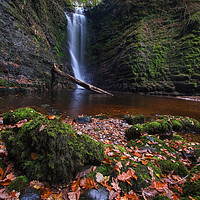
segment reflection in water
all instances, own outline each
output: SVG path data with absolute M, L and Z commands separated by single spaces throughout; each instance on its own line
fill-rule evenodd
M 109 114 L 109 116 L 116 117 L 122 116 L 128 113 L 136 115 L 143 114 L 167 114 L 176 115 L 187 116 L 195 118 L 200 121 L 200 102 L 194 101 L 188 101 L 180 99 L 161 97 L 143 95 L 133 94 L 128 94 L 116 93 L 114 97 L 108 96 L 92 93 L 83 89 L 77 89 L 74 91 L 69 91 L 42 93 L 32 93 L 12 95 L 0 95 L 0 112 L 3 113 L 16 108 L 25 106 L 29 106 L 43 113 L 58 114 L 64 113 L 70 116 L 75 116 L 79 114 L 93 115 L 101 113 Z

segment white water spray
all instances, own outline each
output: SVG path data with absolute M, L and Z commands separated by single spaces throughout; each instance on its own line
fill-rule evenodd
M 67 12 L 66 15 L 68 22 L 68 27 L 67 25 L 68 33 L 68 38 L 69 50 L 71 57 L 71 64 L 75 77 L 76 78 L 82 81 L 84 81 L 85 77 L 85 65 L 84 60 L 86 36 L 86 19 L 84 15 L 84 9 L 81 7 L 76 7 L 75 9 L 75 13 L 73 13 L 71 17 Z

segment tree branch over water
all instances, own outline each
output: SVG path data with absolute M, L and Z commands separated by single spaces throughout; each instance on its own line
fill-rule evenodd
M 70 75 L 66 73 L 65 73 L 59 69 L 58 68 L 54 62 L 53 69 L 53 71 L 59 75 L 68 79 L 74 83 L 79 85 L 91 91 L 101 94 L 105 94 L 110 96 L 114 96 L 114 95 L 106 91 L 96 87 L 92 85 L 81 81 Z

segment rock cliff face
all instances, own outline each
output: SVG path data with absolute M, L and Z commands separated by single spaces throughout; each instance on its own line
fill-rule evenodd
M 51 73 L 51 69 L 54 62 L 67 63 L 68 56 L 67 52 L 64 48 L 63 41 L 66 45 L 66 31 L 67 21 L 65 17 L 64 10 L 69 10 L 71 6 L 70 0 L 2 0 L 0 3 L 0 35 L 1 39 L 0 44 L 1 47 L 0 52 L 0 87 L 3 92 L 6 88 L 10 90 L 15 90 L 19 91 L 27 89 L 46 88 L 50 88 L 52 76 Z M 65 87 L 74 87 L 71 83 L 66 82 Z M 70 68 L 66 63 L 65 71 L 70 72 Z M 60 78 L 59 81 L 63 81 Z
M 94 79 L 98 86 L 110 90 L 136 92 L 146 92 L 152 94 L 189 94 L 200 94 L 200 0 L 152 0 L 148 1 L 144 0 L 134 0 L 130 1 L 114 0 L 104 0 L 104 3 L 97 6 L 87 12 L 88 22 L 88 26 L 90 34 L 89 49 L 88 55 L 90 59 L 91 66 L 96 66 L 96 76 Z

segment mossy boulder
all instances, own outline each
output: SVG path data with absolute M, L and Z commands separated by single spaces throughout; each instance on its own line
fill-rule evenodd
M 16 190 L 14 191 L 19 191 L 27 187 L 28 185 L 29 187 L 28 179 L 24 176 L 19 176 L 11 182 L 10 183 L 8 186 L 8 190 L 11 191 Z
M 157 161 L 161 169 L 164 174 L 168 174 L 174 170 L 174 174 L 178 175 L 182 177 L 186 176 L 187 174 L 188 176 L 188 170 L 185 165 L 181 162 L 180 161 L 178 162 L 173 162 L 170 160 L 159 160 Z
M 126 115 L 125 114 L 124 119 L 128 124 L 132 125 L 139 124 L 143 124 L 145 120 L 145 116 L 143 115 L 134 116 L 132 115 Z
M 196 166 L 195 167 L 191 169 L 190 174 L 187 178 L 186 180 L 187 180 L 185 184 L 184 183 L 183 192 L 184 196 L 200 196 L 200 179 L 198 178 L 194 179 L 195 175 L 197 176 L 200 172 L 200 166 L 198 165 Z
M 137 137 L 141 136 L 142 131 L 143 132 L 153 135 L 158 134 L 162 137 L 164 138 L 167 137 L 171 137 L 172 135 L 172 129 L 170 123 L 166 122 L 168 121 L 160 122 L 154 121 L 156 122 L 152 122 L 146 123 L 142 125 L 134 125 L 126 130 L 125 133 L 126 137 L 130 140 L 131 139 L 139 138 Z
M 77 135 L 71 125 L 62 122 L 57 118 L 51 120 L 45 116 L 41 116 L 24 124 L 21 128 L 17 128 L 5 130 L 2 134 L 2 138 L 5 143 L 9 156 L 15 163 L 16 167 L 23 171 L 28 178 L 46 181 L 52 183 L 65 181 L 71 178 L 83 164 L 99 164 L 104 158 L 104 148 L 102 144 L 93 140 L 93 139 L 86 135 Z
M 33 109 L 32 108 L 24 107 L 25 108 L 20 108 L 13 111 L 9 111 L 9 112 L 3 115 L 3 123 L 7 125 L 12 124 L 14 124 L 24 119 L 27 119 L 28 121 L 32 119 L 39 117 L 37 116 L 41 116 L 43 115 L 39 113 Z
M 182 137 L 179 135 L 175 134 L 174 136 L 173 134 L 173 139 L 174 141 L 179 140 L 180 141 L 184 141 L 183 137 Z
M 200 123 L 195 119 L 187 117 L 177 116 L 173 116 L 161 115 L 156 121 L 152 122 L 146 122 L 148 123 L 134 125 L 126 130 L 125 132 L 126 136 L 129 140 L 137 138 L 141 135 L 142 131 L 149 134 L 154 135 L 158 134 L 162 139 L 167 139 L 165 138 L 172 139 L 172 136 L 173 138 L 172 131 L 174 131 L 184 133 L 199 133 L 200 131 Z
M 101 120 L 105 119 L 109 119 L 109 116 L 105 114 L 97 114 L 99 115 L 95 115 L 94 118 L 97 118 Z

